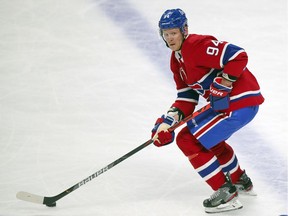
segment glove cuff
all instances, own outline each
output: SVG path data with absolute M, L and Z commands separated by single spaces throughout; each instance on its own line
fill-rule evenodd
M 223 78 L 221 77 L 216 77 L 213 82 L 214 89 L 215 88 L 216 88 L 223 91 L 230 92 L 231 92 L 232 88 L 232 84 L 231 86 L 226 86 L 222 84 L 221 83 Z
M 181 121 L 184 117 L 184 113 L 179 109 L 175 107 L 171 107 L 167 112 L 167 115 L 170 116 L 171 116 L 175 119 L 177 119 L 177 121 Z
M 175 124 L 176 123 L 178 122 L 173 118 L 175 117 L 168 115 L 166 115 L 164 120 L 163 123 L 165 123 L 171 126 Z

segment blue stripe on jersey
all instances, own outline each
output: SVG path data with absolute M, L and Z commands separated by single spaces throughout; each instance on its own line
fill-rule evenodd
M 218 161 L 216 159 L 214 162 L 204 169 L 198 172 L 201 177 L 205 179 L 206 175 L 207 176 L 219 168 L 219 166 L 220 166 Z
M 243 48 L 237 46 L 232 44 L 228 44 L 228 45 L 225 51 L 225 54 L 224 54 L 222 62 L 224 66 L 227 63 L 234 54 L 241 50 L 245 51 L 243 49 Z
M 190 88 L 186 88 L 179 90 L 178 91 L 177 96 L 177 100 L 183 100 L 187 101 L 198 102 L 199 98 L 199 94 L 194 91 L 194 90 L 189 87 Z
M 222 69 L 216 69 L 212 68 L 210 71 L 199 80 L 197 82 L 190 84 L 188 84 L 191 88 L 195 90 L 198 94 L 202 95 L 202 96 L 206 94 L 204 93 L 210 89 L 210 86 L 216 76 L 217 77 L 222 71 Z

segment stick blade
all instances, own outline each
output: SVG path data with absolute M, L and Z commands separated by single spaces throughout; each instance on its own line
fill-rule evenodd
M 30 193 L 22 191 L 21 191 L 17 193 L 16 196 L 18 199 L 29 202 L 41 204 L 44 204 L 44 197 L 42 196 L 37 195 Z

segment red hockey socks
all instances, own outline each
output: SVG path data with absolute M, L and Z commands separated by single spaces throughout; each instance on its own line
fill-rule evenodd
M 215 190 L 222 186 L 225 182 L 225 173 L 229 172 L 233 183 L 236 183 L 239 179 L 243 172 L 240 167 L 236 156 L 232 148 L 224 141 L 209 150 L 205 149 L 197 139 L 192 135 L 187 127 L 184 127 L 179 133 L 176 139 L 177 145 L 188 158 L 190 162 L 194 168 L 205 181 Z
M 200 152 L 194 155 L 192 155 L 188 157 L 190 162 L 195 169 L 202 178 L 210 185 L 213 190 L 216 190 L 220 188 L 225 182 L 225 176 L 223 172 L 217 159 L 212 152 L 207 150 L 203 148 L 204 149 Z
M 182 151 L 189 159 L 190 162 L 194 168 L 199 174 L 212 188 L 212 189 L 216 190 L 225 183 L 225 176 L 219 163 L 216 157 L 213 152 L 205 149 L 193 135 L 192 135 L 187 127 L 184 127 L 179 133 L 176 140 L 178 146 Z
M 241 175 L 242 175 L 244 171 L 242 170 L 241 169 L 236 156 L 234 153 L 234 151 L 230 145 L 229 145 L 224 141 L 220 143 L 212 148 L 211 150 L 217 158 L 222 168 L 223 172 L 229 172 L 231 177 L 232 183 L 236 183 L 239 179 Z

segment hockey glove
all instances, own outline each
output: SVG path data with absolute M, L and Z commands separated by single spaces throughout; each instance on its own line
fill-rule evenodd
M 214 110 L 223 110 L 229 108 L 229 101 L 230 103 L 229 94 L 232 90 L 232 86 L 230 87 L 226 86 L 221 84 L 222 78 L 220 77 L 216 77 L 210 87 L 210 93 L 209 97 L 211 106 Z
M 171 116 L 168 116 L 162 115 L 160 119 L 159 117 L 155 123 L 154 127 L 152 130 L 152 135 L 151 137 L 155 146 L 159 147 L 172 143 L 174 140 L 175 134 L 174 130 L 173 132 L 169 132 L 168 129 L 169 128 L 174 124 L 176 123 L 175 119 Z

